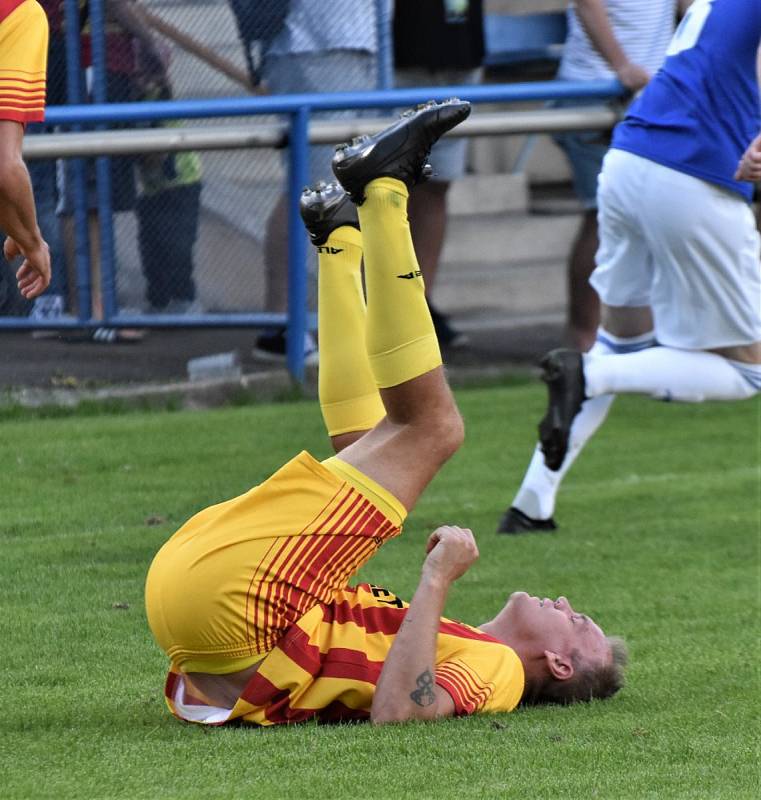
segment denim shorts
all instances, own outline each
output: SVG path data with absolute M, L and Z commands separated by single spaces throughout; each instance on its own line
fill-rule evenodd
M 597 209 L 597 199 L 598 177 L 602 169 L 602 162 L 611 144 L 611 131 L 570 131 L 554 135 L 553 139 L 566 155 L 572 172 L 574 191 L 586 210 Z M 600 106 L 600 101 L 565 100 L 552 103 L 553 107 L 582 107 L 586 105 Z
M 263 77 L 271 94 L 321 93 L 375 90 L 377 86 L 377 62 L 373 53 L 357 50 L 336 50 L 323 53 L 297 53 L 286 56 L 268 56 L 264 64 Z M 335 148 L 330 145 L 315 145 L 310 147 L 309 167 L 310 171 L 310 184 L 320 180 L 331 181 L 333 177 L 330 164 Z M 314 114 L 313 119 L 353 119 L 369 114 L 352 110 L 341 110 Z M 288 156 L 287 151 L 283 157 L 287 164 Z
M 450 182 L 464 175 L 467 167 L 468 137 L 444 137 L 433 146 L 429 160 L 433 169 L 432 181 Z M 430 70 L 422 68 L 406 68 L 396 70 L 395 77 L 396 88 L 408 88 L 430 86 L 463 85 L 472 85 L 480 82 L 482 73 L 481 69 L 469 70 Z

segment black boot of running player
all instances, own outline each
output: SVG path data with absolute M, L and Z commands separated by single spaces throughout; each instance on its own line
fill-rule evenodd
M 577 351 L 566 349 L 556 349 L 546 354 L 540 363 L 542 368 L 542 377 L 548 388 L 548 406 L 547 411 L 538 428 L 540 442 L 546 466 L 553 471 L 559 470 L 567 453 L 572 423 L 579 411 L 585 398 L 585 384 L 582 355 Z

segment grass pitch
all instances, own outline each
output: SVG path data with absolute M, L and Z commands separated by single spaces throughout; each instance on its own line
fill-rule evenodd
M 368 725 L 305 726 L 267 730 L 240 727 L 207 730 L 177 722 L 165 711 L 161 692 L 166 664 L 148 632 L 142 600 L 144 576 L 154 553 L 175 528 L 197 509 L 239 493 L 266 477 L 302 446 L 320 458 L 329 455 L 314 402 L 190 413 L 5 420 L 1 437 L 0 548 L 3 704 L 0 725 L 0 794 L 4 798 L 407 798 L 756 798 L 759 778 L 759 405 L 753 402 L 683 406 L 620 398 L 609 420 L 566 479 L 556 517 L 562 528 L 555 534 L 508 537 L 493 534 L 497 518 L 513 496 L 533 446 L 534 422 L 542 413 L 544 391 L 533 387 L 469 390 L 458 395 L 468 428 L 466 446 L 436 479 L 409 520 L 403 536 L 385 547 L 361 575 L 409 597 L 415 587 L 427 531 L 448 521 L 472 527 L 478 538 L 482 558 L 451 592 L 446 614 L 477 624 L 495 613 L 511 590 L 568 595 L 576 607 L 595 616 L 607 632 L 625 635 L 632 651 L 628 687 L 612 701 L 570 708 L 520 710 L 512 714 L 374 728 Z

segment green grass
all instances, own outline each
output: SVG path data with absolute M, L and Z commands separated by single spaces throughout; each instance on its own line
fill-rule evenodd
M 562 529 L 554 536 L 496 537 L 493 527 L 520 480 L 544 398 L 539 386 L 462 391 L 458 395 L 468 426 L 468 443 L 431 486 L 400 537 L 382 550 L 362 575 L 409 597 L 416 583 L 425 534 L 447 521 L 473 527 L 483 556 L 451 593 L 447 615 L 477 623 L 494 613 L 513 589 L 567 594 L 575 606 L 595 616 L 607 631 L 628 637 L 632 660 L 627 688 L 611 701 L 564 709 L 531 709 L 503 715 L 374 729 L 367 725 L 260 730 L 242 727 L 208 730 L 178 723 L 165 711 L 161 692 L 166 661 L 148 632 L 142 601 L 143 580 L 153 554 L 176 527 L 198 508 L 248 489 L 302 447 L 321 457 L 328 456 L 316 403 L 294 403 L 194 413 L 134 413 L 122 416 L 5 419 L 0 437 L 0 606 L 2 705 L 0 724 L 0 795 L 4 798 L 521 798 L 756 798 L 759 784 L 759 405 L 753 402 L 686 406 L 623 398 L 566 481 L 557 514 Z

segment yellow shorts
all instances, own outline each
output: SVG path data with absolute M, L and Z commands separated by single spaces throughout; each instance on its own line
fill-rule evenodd
M 45 13 L 36 0 L 24 0 L 20 4 L 15 0 L 0 0 L 0 120 L 9 120 L 23 123 L 39 122 L 44 119 L 48 41 L 48 22 Z
M 154 559 L 146 578 L 146 605 L 149 624 L 156 639 L 178 671 L 224 674 L 244 669 L 259 661 L 298 618 L 318 603 L 327 602 L 372 555 L 387 540 L 399 534 L 406 512 L 403 506 L 383 488 L 346 463 L 334 458 L 321 463 L 303 451 L 268 479 L 245 494 L 199 512 L 165 543 Z

